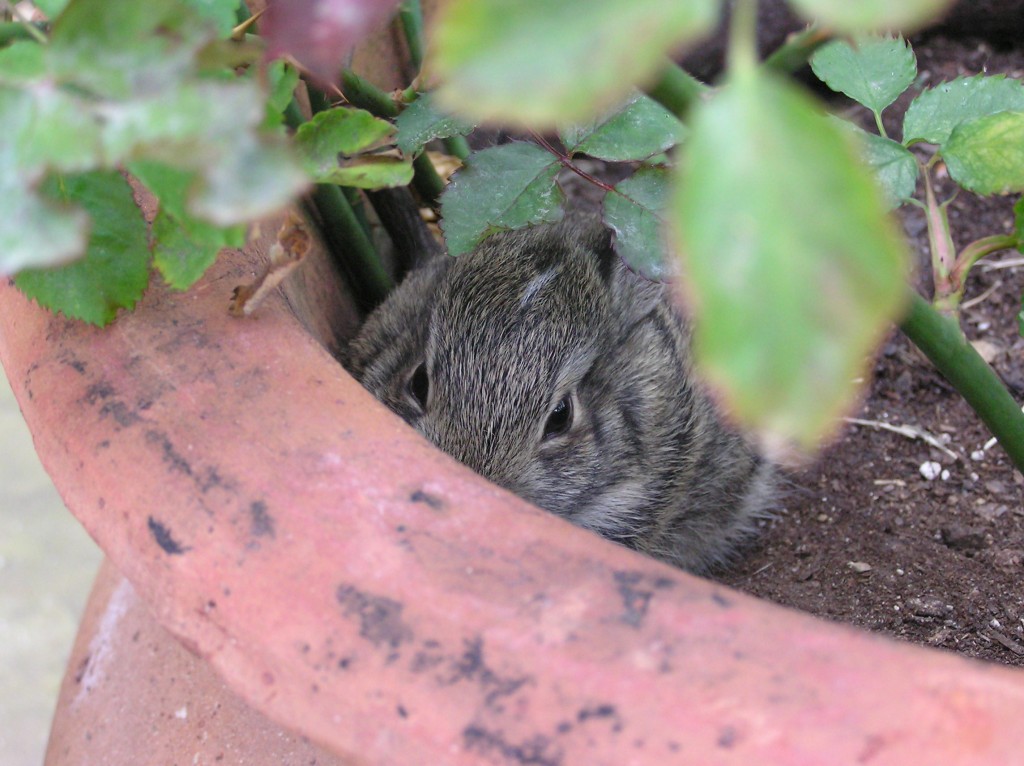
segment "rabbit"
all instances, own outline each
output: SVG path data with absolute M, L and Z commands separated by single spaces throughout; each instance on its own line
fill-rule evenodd
M 470 253 L 456 258 L 438 255 L 412 272 L 365 321 L 342 362 L 369 391 L 436 445 L 478 473 L 544 509 L 607 538 L 699 574 L 729 562 L 765 512 L 773 485 L 771 465 L 720 417 L 692 371 L 687 323 L 674 305 L 671 288 L 632 273 L 613 250 L 610 236 L 596 217 L 568 215 L 559 223 L 494 234 Z

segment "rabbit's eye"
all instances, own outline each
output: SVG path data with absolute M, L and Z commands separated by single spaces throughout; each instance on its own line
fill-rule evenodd
M 573 403 L 570 395 L 566 395 L 557 403 L 550 413 L 544 426 L 543 439 L 546 440 L 559 436 L 565 433 L 571 428 L 573 421 Z
M 415 369 L 407 384 L 407 391 L 420 406 L 424 411 L 426 408 L 429 391 L 429 380 L 425 365 L 421 363 Z

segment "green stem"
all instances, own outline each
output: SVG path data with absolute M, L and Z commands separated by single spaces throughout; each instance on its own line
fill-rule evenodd
M 1017 235 L 993 235 L 973 241 L 964 248 L 956 259 L 953 267 L 948 276 L 948 281 L 953 291 L 947 297 L 953 308 L 960 305 L 966 285 L 967 275 L 977 261 L 986 256 L 1001 250 L 1017 248 L 1018 242 Z
M 442 143 L 449 154 L 464 162 L 471 152 L 471 148 L 467 140 L 462 136 L 452 136 L 447 138 L 443 139 Z
M 399 108 L 390 95 L 347 69 L 342 74 L 342 81 L 341 88 L 345 97 L 352 105 L 366 110 L 378 117 L 393 118 L 399 114 Z
M 339 263 L 349 280 L 360 308 L 367 312 L 383 301 L 393 285 L 390 277 L 383 268 L 371 240 L 341 188 L 331 184 L 316 184 L 310 196 L 316 215 L 310 217 L 318 225 L 321 237 L 335 261 Z M 303 117 L 294 99 L 285 110 L 285 121 L 295 129 L 303 122 Z
M 956 261 L 956 249 L 951 237 L 946 205 L 938 203 L 929 174 L 925 171 L 924 178 L 927 228 L 932 266 L 936 304 L 943 304 L 943 311 L 955 310 L 955 305 L 946 306 L 946 299 L 955 292 L 955 287 L 950 284 L 950 276 Z
M 812 24 L 801 31 L 790 34 L 782 45 L 766 58 L 764 63 L 767 68 L 780 72 L 790 74 L 796 71 L 806 64 L 817 49 L 832 38 L 831 34 Z
M 5 43 L 17 39 L 32 39 L 41 44 L 47 44 L 47 38 L 44 29 L 44 25 L 29 21 L 21 20 L 13 22 L 5 22 L 0 25 L 0 43 Z
M 888 136 L 883 123 L 881 112 L 879 111 L 872 110 L 873 115 L 876 123 L 876 127 L 880 136 L 884 138 L 888 138 Z
M 400 6 L 398 16 L 410 54 L 410 58 L 415 71 L 419 72 L 422 66 L 424 53 L 423 40 L 423 29 L 424 25 L 421 7 L 419 0 L 404 0 Z
M 708 86 L 698 80 L 674 63 L 668 62 L 656 83 L 647 89 L 648 95 L 678 117 L 683 118 L 693 103 L 710 90 Z
M 956 321 L 939 313 L 915 292 L 911 291 L 910 309 L 899 327 L 907 336 L 932 362 L 940 372 L 959 392 L 981 418 L 1018 469 L 1024 472 L 1024 413 L 993 370 L 966 339 Z
M 382 302 L 393 287 L 392 280 L 381 265 L 371 241 L 367 235 L 339 186 L 327 184 L 317 184 L 312 193 L 312 200 L 321 221 L 320 233 L 331 252 L 346 274 L 360 309 L 367 313 Z
M 413 164 L 414 172 L 413 185 L 423 202 L 429 206 L 436 207 L 437 201 L 446 186 L 425 152 L 414 159 Z
M 732 7 L 732 17 L 729 32 L 727 55 L 728 70 L 731 76 L 741 76 L 752 73 L 757 68 L 757 0 L 735 0 Z

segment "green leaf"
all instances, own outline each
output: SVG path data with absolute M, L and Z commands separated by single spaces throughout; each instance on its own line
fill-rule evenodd
M 234 28 L 237 24 L 237 13 L 240 0 L 182 0 L 181 4 L 187 6 L 196 12 L 196 14 L 212 23 L 220 37 L 226 37 Z
M 295 143 L 306 170 L 316 182 L 337 184 L 362 188 L 379 188 L 406 185 L 411 181 L 413 173 L 411 161 L 395 156 L 365 154 L 389 141 L 396 131 L 395 126 L 361 109 L 335 108 L 319 113 L 299 127 L 295 136 Z
M 159 201 L 159 207 L 152 226 L 152 236 L 154 263 L 170 287 L 181 290 L 190 287 L 214 261 L 221 248 L 244 246 L 245 226 L 221 228 L 196 218 L 187 212 L 189 190 L 197 184 L 196 174 L 153 162 L 139 162 L 131 165 L 129 169 Z
M 911 198 L 915 190 L 919 169 L 918 163 L 915 157 L 907 148 L 895 141 L 864 130 L 850 122 L 834 116 L 829 120 L 849 135 L 860 146 L 862 159 L 875 172 L 889 210 L 896 208 Z
M 68 261 L 83 254 L 89 227 L 88 218 L 81 209 L 68 205 L 62 205 L 40 197 L 23 176 L 0 170 L 0 275 L 13 274 L 27 267 L 47 267 Z
M 961 123 L 999 112 L 1024 110 L 1024 85 L 1019 81 L 1000 75 L 988 76 L 978 75 L 946 82 L 923 92 L 911 103 L 904 119 L 903 134 L 904 146 L 918 140 L 941 145 L 948 140 L 954 128 Z
M 651 80 L 664 65 L 664 54 L 710 30 L 718 18 L 719 3 L 714 0 L 558 0 L 453 0 L 444 6 L 434 28 L 434 57 L 428 64 L 443 83 L 437 94 L 442 103 L 475 120 L 497 120 L 540 127 L 587 121 L 624 99 L 633 87 Z
M 603 202 L 603 221 L 615 234 L 614 245 L 617 253 L 632 269 L 655 281 L 666 281 L 672 274 L 671 263 L 666 262 L 666 248 L 663 236 L 665 208 L 669 187 L 669 171 L 663 168 L 642 167 L 633 175 L 616 185 L 613 191 L 607 193 Z
M 447 113 L 438 108 L 432 93 L 424 93 L 405 108 L 397 118 L 395 123 L 398 130 L 396 144 L 405 155 L 417 154 L 426 144 L 435 139 L 446 138 L 457 135 L 464 135 L 470 132 L 474 126 L 465 120 Z
M 917 74 L 916 58 L 910 46 L 901 38 L 870 36 L 859 36 L 851 43 L 844 40 L 835 40 L 816 51 L 810 61 L 814 74 L 835 91 L 841 92 L 876 113 L 880 113 L 911 85 Z
M 851 141 L 819 113 L 815 104 L 793 87 L 758 70 L 746 70 L 695 111 L 678 190 L 673 202 L 673 219 L 695 320 L 694 349 L 700 366 L 739 419 L 809 449 L 835 425 L 835 419 L 855 402 L 855 383 L 872 349 L 901 310 L 907 264 L 903 240 L 886 214 L 873 176 L 864 168 Z
M 95 167 L 101 156 L 100 127 L 87 102 L 74 95 L 39 82 L 25 85 L 18 89 L 0 85 L 0 134 L 5 138 L 0 148 L 0 168 L 6 173 L 26 172 L 29 179 L 37 179 L 42 169 L 52 166 L 71 171 Z
M 497 232 L 540 223 L 555 222 L 561 218 L 564 195 L 555 182 L 561 164 L 549 153 L 533 144 L 511 143 L 476 152 L 469 157 L 465 166 L 455 174 L 441 198 L 442 225 L 449 254 L 454 256 L 467 252 L 487 236 Z
M 113 320 L 119 308 L 131 308 L 142 295 L 148 280 L 149 253 L 145 221 L 134 201 L 130 187 L 117 171 L 101 171 L 57 178 L 44 185 L 44 192 L 56 199 L 80 205 L 87 211 L 92 221 L 92 230 L 84 259 L 59 268 L 22 270 L 15 278 L 16 286 L 46 308 L 59 311 L 70 317 L 101 325 Z
M 295 88 L 299 81 L 299 75 L 297 69 L 280 59 L 270 63 L 267 69 L 267 79 L 269 87 L 269 94 L 267 102 L 268 119 L 264 121 L 264 126 L 280 123 L 282 115 L 292 101 Z
M 1001 194 L 1024 191 L 1024 111 L 998 113 L 961 123 L 956 127 L 942 148 L 942 156 L 953 179 L 964 188 L 982 195 Z
M 200 171 L 201 185 L 190 201 L 190 212 L 219 226 L 229 226 L 258 218 L 280 210 L 308 185 L 307 179 L 295 162 L 290 148 L 283 142 L 248 134 L 239 134 L 232 145 L 232 151 L 221 157 L 217 163 Z
M 605 118 L 588 125 L 570 127 L 560 131 L 560 136 L 570 154 L 581 153 L 604 160 L 615 161 L 643 160 L 664 152 L 682 141 L 685 135 L 686 128 L 677 118 L 661 105 L 645 95 L 636 93 L 621 107 Z
M 49 59 L 51 70 L 61 81 L 74 83 L 98 95 L 119 98 L 154 93 L 178 81 L 193 68 L 193 56 L 202 46 L 216 38 L 216 29 L 175 0 L 71 0 L 54 23 L 50 41 Z
M 0 83 L 9 84 L 16 84 L 36 79 L 44 75 L 46 71 L 45 54 L 46 48 L 34 41 L 17 41 L 0 49 Z
M 385 155 L 365 155 L 348 160 L 344 160 L 332 168 L 321 169 L 313 173 L 313 180 L 318 183 L 331 183 L 344 186 L 368 189 L 390 188 L 408 185 L 412 180 L 414 171 L 411 160 Z
M 50 19 L 54 18 L 62 11 L 70 0 L 33 0 L 33 4 Z
M 304 166 L 315 179 L 323 181 L 347 159 L 385 144 L 395 132 L 395 128 L 390 122 L 376 118 L 365 110 L 339 107 L 321 112 L 299 127 L 295 135 L 295 144 Z
M 951 4 L 951 0 L 877 0 L 790 0 L 790 5 L 809 20 L 815 20 L 837 32 L 855 33 L 896 29 L 907 31 L 939 16 L 942 11 Z
M 109 163 L 150 159 L 185 170 L 196 170 L 202 178 L 191 199 L 191 212 L 218 225 L 232 225 L 276 211 L 289 202 L 306 184 L 306 179 L 281 137 L 261 132 L 257 129 L 264 115 L 263 96 L 256 83 L 244 80 L 198 80 L 164 92 L 158 97 L 121 102 L 107 102 L 100 109 L 106 120 L 103 138 Z

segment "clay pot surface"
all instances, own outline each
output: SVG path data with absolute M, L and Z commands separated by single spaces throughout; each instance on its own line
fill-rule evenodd
M 253 264 L 238 253 L 223 258 L 198 285 L 184 294 L 153 286 L 138 309 L 103 331 L 51 316 L 6 284 L 0 290 L 0 354 L 42 458 L 67 503 L 164 627 L 215 669 L 231 689 L 268 718 L 355 764 L 460 764 L 867 763 L 1024 764 L 1016 729 L 1024 698 L 1024 675 L 833 626 L 735 593 L 608 543 L 493 487 L 429 445 L 367 394 L 308 333 L 279 295 L 247 321 L 229 317 L 225 309 L 233 286 L 249 277 Z

